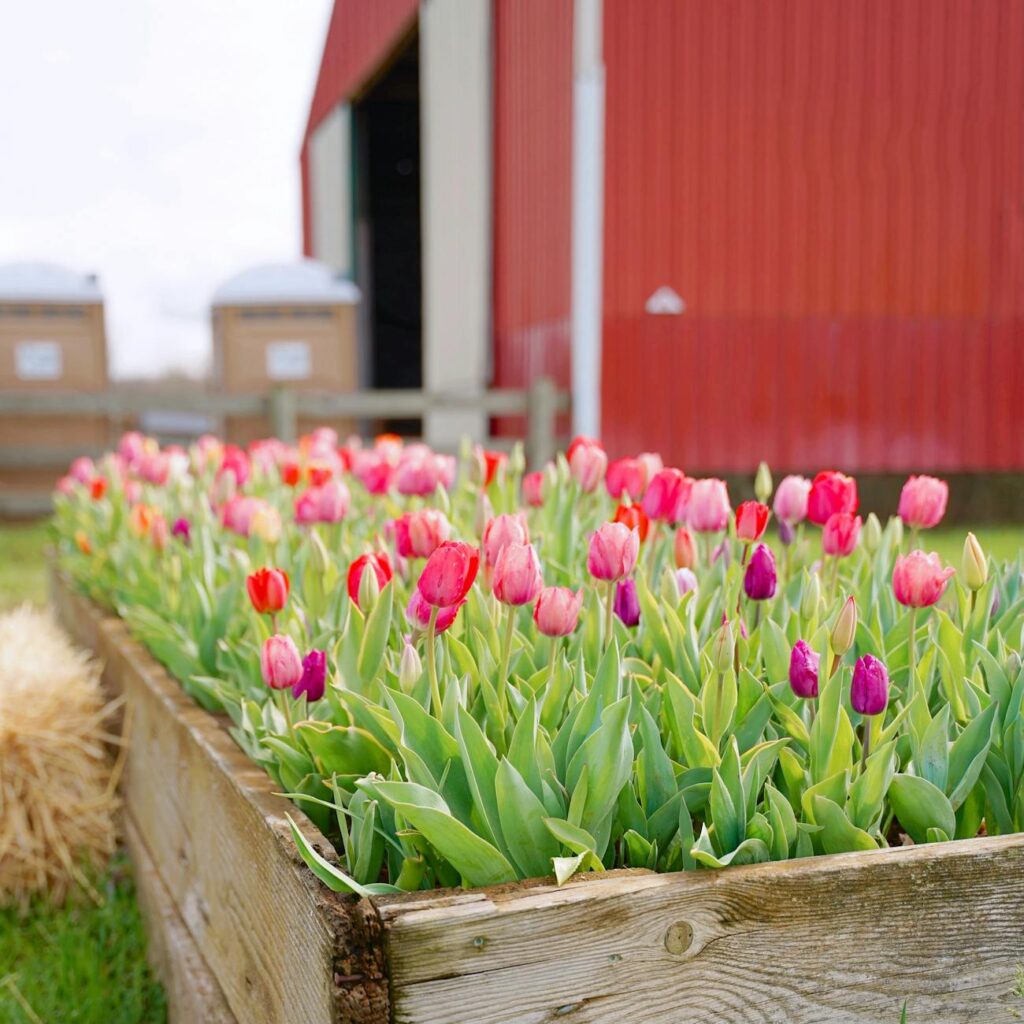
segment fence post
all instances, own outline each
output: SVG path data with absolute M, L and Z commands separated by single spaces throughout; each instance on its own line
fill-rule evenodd
M 550 377 L 539 377 L 532 382 L 528 392 L 527 405 L 527 460 L 531 468 L 538 469 L 555 456 L 555 443 L 557 403 L 557 391 L 554 383 Z
M 272 388 L 269 395 L 269 417 L 273 435 L 285 443 L 292 444 L 297 440 L 297 407 L 296 394 L 293 389 L 278 385 Z

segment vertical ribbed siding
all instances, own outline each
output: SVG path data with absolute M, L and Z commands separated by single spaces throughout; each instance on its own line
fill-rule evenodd
M 494 379 L 499 386 L 520 386 L 545 373 L 554 377 L 562 387 L 568 387 L 570 374 L 572 53 L 572 0 L 494 0 L 494 268 L 493 291 Z M 505 432 L 522 429 L 521 421 L 507 420 L 498 425 Z
M 788 0 L 770 4 L 755 0 L 605 0 L 607 91 L 603 406 L 604 435 L 616 452 L 656 446 L 689 471 L 747 471 L 763 456 L 779 468 L 809 469 L 834 464 L 863 471 L 1024 469 L 1024 464 L 1024 17 L 1022 0 Z M 645 315 L 644 302 L 662 284 L 675 288 L 688 304 L 680 317 Z
M 310 188 L 308 157 L 309 138 L 320 123 L 336 105 L 349 98 L 374 72 L 385 60 L 412 24 L 418 7 L 418 0 L 335 0 L 328 29 L 300 156 L 302 187 L 304 253 L 312 255 Z

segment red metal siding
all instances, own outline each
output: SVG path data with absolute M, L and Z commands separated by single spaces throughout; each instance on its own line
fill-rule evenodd
M 603 414 L 604 435 L 616 453 L 656 446 L 688 471 L 747 471 L 765 457 L 778 469 L 838 466 L 865 471 L 1022 469 L 1024 465 L 1024 5 L 1020 0 L 787 0 L 645 0 L 605 0 L 605 54 L 607 70 Z M 682 317 L 646 315 L 644 300 L 667 283 L 688 303 Z
M 572 0 L 494 0 L 494 243 L 493 292 L 494 380 L 500 386 L 519 386 L 548 373 L 566 388 L 570 377 L 571 237 L 572 26 Z M 500 425 L 506 431 L 522 425 L 510 421 Z
M 301 152 L 304 253 L 311 255 L 308 164 L 308 143 L 310 135 L 333 108 L 362 86 L 387 57 L 410 27 L 416 15 L 419 0 L 335 0 L 329 25 Z

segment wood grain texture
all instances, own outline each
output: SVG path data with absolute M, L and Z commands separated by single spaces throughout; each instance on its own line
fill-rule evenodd
M 388 992 L 379 918 L 372 904 L 331 893 L 313 878 L 298 856 L 284 817 L 289 812 L 324 856 L 335 857 L 329 843 L 300 811 L 275 792 L 276 786 L 263 771 L 248 760 L 228 734 L 221 721 L 199 708 L 157 662 L 130 637 L 123 623 L 102 613 L 56 575 L 51 592 L 61 621 L 78 641 L 92 648 L 104 663 L 104 681 L 114 690 L 125 694 L 134 716 L 122 793 L 132 824 L 151 853 L 153 865 L 239 1024 L 384 1024 L 388 1019 Z
M 379 901 L 388 937 L 394 1022 L 429 1024 L 775 1024 L 898 1022 L 903 999 L 908 1000 L 908 1021 L 932 1024 L 1018 1022 L 1024 1015 L 1024 1000 L 1012 995 L 1017 964 L 1024 963 L 1024 834 L 873 853 L 851 854 L 712 872 L 655 875 L 613 873 L 559 888 L 551 886 Z

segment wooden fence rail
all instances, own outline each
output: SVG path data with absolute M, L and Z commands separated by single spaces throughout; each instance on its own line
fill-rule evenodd
M 15 391 L 0 392 L 0 471 L 53 469 L 55 477 L 77 454 L 97 456 L 101 452 L 73 443 L 73 437 L 66 446 L 11 444 L 2 436 L 4 418 L 55 420 L 75 416 L 100 416 L 110 420 L 112 437 L 123 423 L 151 413 L 168 413 L 204 416 L 219 422 L 228 417 L 265 417 L 273 434 L 290 443 L 297 438 L 299 417 L 305 420 L 349 420 L 418 419 L 437 409 L 475 410 L 488 417 L 525 416 L 527 459 L 531 466 L 540 466 L 554 455 L 556 447 L 556 419 L 569 408 L 569 394 L 559 391 L 549 378 L 536 379 L 528 389 L 497 388 L 475 394 L 450 394 L 417 390 L 379 390 L 348 393 L 302 392 L 280 386 L 262 394 L 225 394 L 177 385 L 154 387 L 116 387 L 102 393 L 70 393 Z M 0 478 L 0 515 L 42 514 L 49 506 L 48 494 L 16 492 Z M 507 439 L 484 438 L 487 443 L 508 444 Z

